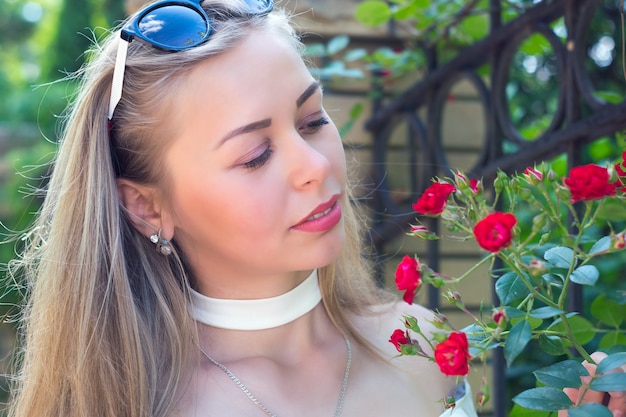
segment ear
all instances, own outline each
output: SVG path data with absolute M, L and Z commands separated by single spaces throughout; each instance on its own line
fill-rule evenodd
M 172 238 L 173 231 L 169 224 L 164 224 L 164 217 L 168 218 L 157 190 L 153 187 L 142 185 L 127 179 L 117 179 L 117 185 L 119 197 L 123 205 L 129 213 L 129 217 L 134 226 L 139 232 L 148 237 L 162 229 L 162 236 L 168 240 Z

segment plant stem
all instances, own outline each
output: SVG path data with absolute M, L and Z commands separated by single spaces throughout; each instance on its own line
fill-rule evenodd
M 520 279 L 528 289 L 534 298 L 541 301 L 547 305 L 553 307 L 561 309 L 554 301 L 546 297 L 538 291 L 536 289 L 526 278 L 523 272 L 519 268 L 516 261 L 515 263 L 504 256 L 500 256 L 507 266 L 517 274 Z
M 567 337 L 572 344 L 572 345 L 581 356 L 590 363 L 595 363 L 589 354 L 582 346 L 578 341 L 575 336 L 571 327 L 567 319 L 565 314 L 561 314 L 560 317 L 565 328 Z

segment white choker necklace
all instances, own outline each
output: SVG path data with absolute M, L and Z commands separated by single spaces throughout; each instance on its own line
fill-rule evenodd
M 234 330 L 262 330 L 277 327 L 293 321 L 311 311 L 321 300 L 321 294 L 316 269 L 302 283 L 292 290 L 284 294 L 271 298 L 251 300 L 238 300 L 210 298 L 191 289 L 191 315 L 197 321 L 215 327 Z

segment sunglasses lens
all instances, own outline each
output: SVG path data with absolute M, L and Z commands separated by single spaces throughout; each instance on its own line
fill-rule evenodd
M 208 23 L 204 16 L 194 9 L 181 5 L 174 4 L 156 8 L 143 15 L 137 25 L 142 36 L 148 39 L 157 46 L 173 50 L 181 50 L 195 46 L 205 41 L 208 35 L 209 31 Z

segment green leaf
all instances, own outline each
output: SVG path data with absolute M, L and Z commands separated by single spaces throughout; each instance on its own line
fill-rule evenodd
M 604 236 L 595 243 L 589 251 L 589 254 L 594 254 L 606 251 L 610 249 L 611 245 L 611 240 L 610 236 Z
M 599 271 L 595 266 L 591 265 L 583 265 L 573 271 L 570 277 L 571 281 L 578 284 L 585 285 L 593 286 L 597 281 L 599 277 Z
M 377 26 L 387 22 L 390 18 L 392 14 L 390 7 L 386 2 L 382 1 L 370 0 L 372 1 L 364 1 L 357 6 L 355 12 L 355 18 L 362 23 L 369 26 Z
M 608 200 L 601 206 L 597 217 L 604 219 L 614 221 L 622 221 L 626 220 L 626 209 L 624 206 L 623 202 L 619 201 L 612 200 Z
M 502 304 L 507 305 L 517 300 L 519 300 L 525 297 L 529 294 L 529 290 L 518 275 L 512 272 L 508 272 L 500 277 L 495 284 L 495 290 Z
M 359 118 L 364 109 L 363 103 L 359 102 L 355 104 L 354 104 L 352 108 L 350 110 L 350 118 L 353 119 Z
M 565 247 L 558 246 L 547 250 L 544 254 L 544 259 L 549 262 L 556 267 L 561 268 L 568 269 L 574 261 L 574 253 L 572 249 Z
M 615 301 L 607 298 L 605 294 L 601 294 L 591 303 L 591 313 L 593 317 L 608 325 L 616 328 L 620 326 L 624 319 L 622 314 L 620 305 Z
M 563 342 L 560 337 L 551 335 L 545 335 L 541 334 L 538 339 L 539 345 L 542 351 L 550 355 L 557 356 L 567 353 L 567 348 Z
M 333 55 L 347 47 L 350 41 L 348 36 L 344 35 L 340 35 L 332 38 L 328 43 L 327 48 L 327 52 L 329 55 Z
M 582 364 L 574 360 L 567 360 L 542 368 L 534 372 L 533 373 L 538 381 L 548 386 L 561 389 L 568 387 L 569 388 L 578 388 L 582 385 L 581 376 L 588 376 L 589 374 Z
M 588 403 L 574 408 L 570 408 L 568 411 L 568 417 L 613 417 L 612 413 L 609 409 L 602 405 L 597 403 Z
M 468 35 L 475 41 L 482 38 L 486 36 L 489 30 L 489 21 L 487 16 L 483 14 L 478 15 L 470 15 L 463 19 L 459 25 L 461 30 Z
M 419 12 L 419 7 L 416 6 L 414 2 L 404 4 L 398 7 L 393 13 L 393 18 L 400 20 L 404 20 L 409 19 L 413 17 L 416 17 Z
M 345 53 L 344 60 L 347 62 L 356 61 L 361 59 L 367 55 L 367 51 L 363 48 L 356 48 L 350 50 Z
M 626 352 L 619 352 L 607 356 L 599 363 L 596 372 L 599 373 L 605 373 L 625 364 L 626 364 Z
M 313 44 L 306 45 L 304 55 L 308 57 L 325 57 L 326 55 L 326 49 L 324 45 L 320 43 L 311 43 Z
M 594 93 L 595 95 L 609 103 L 613 104 L 617 104 L 621 103 L 624 99 L 624 96 L 613 91 L 595 91 Z
M 506 316 L 510 319 L 521 318 L 526 316 L 526 312 L 513 307 L 507 306 L 504 307 L 504 308 Z
M 611 331 L 605 334 L 601 339 L 599 343 L 599 349 L 608 349 L 613 347 L 617 345 L 626 345 L 626 335 L 624 332 L 617 330 Z
M 542 277 L 543 281 L 552 286 L 557 287 L 562 287 L 564 282 L 564 278 L 559 274 L 549 273 L 545 274 L 543 274 Z
M 524 349 L 532 337 L 531 325 L 525 320 L 514 325 L 511 329 L 505 342 L 504 353 L 508 366 L 510 366 L 515 359 Z
M 600 377 L 592 379 L 592 380 L 589 386 L 592 390 L 607 392 L 612 391 L 622 391 L 626 390 L 626 373 L 622 372 L 618 372 L 614 373 L 610 373 L 602 375 Z
M 414 0 L 414 4 L 419 8 L 424 9 L 429 7 L 431 3 L 431 0 Z
M 528 316 L 526 316 L 522 317 L 510 318 L 510 321 L 512 325 L 514 325 L 522 321 L 527 321 L 532 329 L 535 329 L 539 327 L 543 324 L 543 320 L 539 318 L 536 318 Z
M 547 307 L 542 307 L 535 309 L 530 312 L 530 316 L 535 318 L 544 319 L 554 317 L 564 313 L 564 311 L 557 308 L 546 306 Z
M 538 34 L 533 34 L 528 39 L 523 42 L 520 48 L 520 51 L 525 53 L 528 55 L 543 55 L 543 53 L 552 49 L 550 44 L 546 38 L 542 35 Z
M 514 404 L 508 417 L 555 417 L 553 413 L 549 411 L 530 410 L 522 407 L 516 404 Z
M 595 335 L 595 330 L 593 325 L 586 319 L 578 315 L 568 316 L 567 320 L 578 343 L 585 344 L 591 341 Z M 566 334 L 565 327 L 562 321 L 558 319 L 548 328 L 550 329 L 559 332 L 565 335 Z
M 563 391 L 555 388 L 547 387 L 540 387 L 527 390 L 514 397 L 513 401 L 523 407 L 535 410 L 542 410 L 553 411 L 570 408 L 572 404 L 572 402 Z

